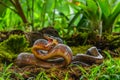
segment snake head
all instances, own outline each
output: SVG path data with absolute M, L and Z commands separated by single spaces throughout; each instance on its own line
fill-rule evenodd
M 55 37 L 48 34 L 44 34 L 44 38 L 47 39 L 48 43 L 46 46 L 54 46 L 60 43 L 63 43 L 62 39 L 58 38 L 60 37 Z

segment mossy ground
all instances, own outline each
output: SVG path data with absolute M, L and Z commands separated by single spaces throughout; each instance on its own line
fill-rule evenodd
M 108 58 L 110 59 L 105 59 L 103 63 L 99 65 L 93 65 L 88 67 L 84 67 L 80 65 L 72 65 L 72 64 L 66 67 L 62 68 L 53 68 L 55 67 L 48 69 L 46 69 L 34 66 L 35 65 L 31 66 L 28 66 L 20 68 L 14 65 L 14 64 L 5 72 L 9 72 L 10 74 L 10 76 L 8 80 L 24 80 L 28 79 L 37 80 L 90 80 L 88 79 L 95 80 L 119 80 L 120 78 L 120 59 L 118 58 Z M 4 66 L 3 66 L 1 71 L 3 71 Z
M 9 61 L 7 62 L 12 62 L 14 58 L 18 57 L 16 56 L 21 52 L 29 50 L 28 49 L 28 43 L 26 39 L 25 40 L 25 36 L 19 35 L 11 35 L 9 38 L 0 43 L 0 62 L 4 61 L 3 62 Z
M 116 70 L 119 69 L 117 72 L 119 73 L 117 73 L 113 71 L 112 72 L 116 74 L 120 73 L 120 69 L 120 67 L 117 65 L 120 65 L 119 58 L 115 59 L 116 60 L 112 62 L 112 61 L 109 56 L 108 59 L 107 57 L 108 61 L 105 60 L 103 64 L 99 65 L 95 65 L 88 67 L 84 67 L 81 65 L 74 65 L 72 64 L 64 68 L 56 68 L 46 69 L 34 66 L 27 66 L 20 68 L 13 64 L 6 72 L 10 73 L 10 74 L 9 78 L 13 80 L 17 80 L 22 79 L 22 80 L 26 79 L 30 79 L 34 80 L 36 79 L 41 80 L 45 79 L 46 80 L 79 80 L 81 78 L 85 78 L 82 80 L 87 80 L 87 79 L 92 77 L 92 79 L 93 80 L 94 80 L 93 77 L 94 77 L 98 75 L 100 76 L 95 79 L 97 79 L 105 76 L 102 74 L 109 75 L 107 74 L 110 70 L 108 69 L 111 67 L 113 67 L 115 71 Z M 0 74 L 2 75 L 5 67 L 4 65 L 6 61 L 10 61 L 8 62 L 13 63 L 13 58 L 14 58 L 21 52 L 25 51 L 29 52 L 30 50 L 29 46 L 28 48 L 28 44 L 25 39 L 25 38 L 19 36 L 15 36 L 18 38 L 13 39 L 15 38 L 10 39 L 10 38 L 4 42 L 2 42 L 0 46 L 1 46 L 0 51 Z M 75 47 L 76 46 L 71 46 L 72 52 L 73 50 L 73 55 L 79 54 L 80 53 L 84 54 L 89 48 L 93 46 L 94 45 L 87 45 L 83 46 L 79 46 Z M 116 52 L 118 54 L 120 54 L 120 48 L 118 46 L 119 40 L 115 41 L 114 40 L 119 38 L 116 38 L 114 39 L 110 37 L 109 40 L 107 37 L 107 42 L 112 41 L 113 41 L 115 45 L 114 44 L 115 48 L 117 45 L 117 48 L 112 51 Z M 94 73 L 91 71 L 93 69 L 94 70 L 94 68 L 98 70 L 95 71 L 97 73 Z M 20 40 L 20 42 L 16 42 L 18 41 L 16 40 L 22 39 L 22 43 L 21 40 Z M 10 42 L 11 42 L 12 39 L 12 44 L 6 44 Z M 112 63 L 116 61 L 118 61 L 118 63 Z M 4 76 L 1 76 L 6 78 L 7 75 Z M 95 76 L 91 75 L 91 74 L 92 72 L 94 75 Z M 6 67 L 9 66 L 7 63 Z M 117 57 L 120 56 L 120 55 L 117 55 Z M 114 66 L 117 66 L 116 69 Z M 112 43 L 109 45 L 113 45 Z M 23 43 L 20 45 L 18 44 Z M 107 56 L 109 55 L 104 54 Z M 106 48 L 105 51 L 107 51 Z M 107 70 L 109 70 L 109 71 L 107 72 Z M 14 44 L 16 45 L 11 45 Z M 17 45 L 18 47 L 15 46 Z M 5 60 L 4 62 L 2 61 Z M 100 67 L 103 66 L 102 68 Z M 101 72 L 100 70 L 101 68 Z M 44 77 L 42 78 L 40 77 Z M 106 77 L 105 79 L 107 79 Z M 97 74 L 98 73 L 100 74 Z
M 91 47 L 93 46 L 91 45 L 86 45 L 84 46 L 79 46 L 75 47 L 77 46 L 72 46 L 70 47 L 73 52 L 73 55 L 79 54 L 83 54 L 86 53 L 87 50 Z

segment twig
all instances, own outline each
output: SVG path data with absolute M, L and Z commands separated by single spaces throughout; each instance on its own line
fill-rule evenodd
M 31 20 L 32 24 L 32 28 L 34 31 L 34 0 L 32 0 L 32 22 Z
M 28 23 L 28 22 L 26 18 L 22 8 L 20 4 L 19 0 L 10 0 L 11 2 L 15 7 L 18 12 L 19 15 L 22 19 L 24 23 Z
M 56 2 L 58 1 L 55 0 L 54 10 L 53 14 L 52 25 L 53 27 L 54 25 L 55 18 L 55 14 Z
M 18 12 L 14 9 L 5 4 L 3 1 L 0 1 L 0 5 L 1 4 L 6 7 L 8 8 L 14 12 L 18 14 Z

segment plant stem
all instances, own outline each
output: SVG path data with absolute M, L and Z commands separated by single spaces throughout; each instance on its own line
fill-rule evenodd
M 34 0 L 32 0 L 32 22 L 31 20 L 32 24 L 32 30 L 34 30 Z
M 24 23 L 28 23 L 27 19 L 26 18 L 22 8 L 20 3 L 19 0 L 10 0 L 10 1 L 15 7 L 18 12 L 19 15 L 22 19 Z
M 1 4 L 6 7 L 13 11 L 14 12 L 18 14 L 18 12 L 14 9 L 10 7 L 2 1 L 0 1 L 0 5 Z
M 52 26 L 54 26 L 55 14 L 56 2 L 58 1 L 55 0 L 54 10 L 53 15 Z

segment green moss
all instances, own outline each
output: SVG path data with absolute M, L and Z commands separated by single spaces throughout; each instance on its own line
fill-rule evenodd
M 73 55 L 75 55 L 79 53 L 86 53 L 87 50 L 91 47 L 93 46 L 91 45 L 87 45 L 83 46 L 78 46 L 76 47 L 72 46 L 71 48 L 73 52 Z
M 10 53 L 6 51 L 5 52 L 2 48 L 2 50 L 0 50 L 0 57 L 2 61 L 5 60 L 12 61 L 13 56 L 16 56 L 12 54 L 14 53 Z
M 105 34 L 104 37 L 106 40 L 106 42 L 108 42 L 110 47 L 113 49 L 115 49 L 119 47 L 120 43 L 120 36 L 116 35 L 111 35 L 113 34 L 109 35 L 111 34 Z
M 21 52 L 25 51 L 28 46 L 28 42 L 27 42 L 25 37 L 20 35 L 11 35 L 8 39 L 0 43 L 0 56 L 1 60 L 11 61 Z

